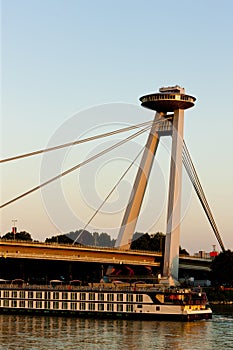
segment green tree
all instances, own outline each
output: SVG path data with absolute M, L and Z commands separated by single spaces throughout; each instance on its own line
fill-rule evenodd
M 211 265 L 211 277 L 213 284 L 221 285 L 225 285 L 233 286 L 233 252 L 229 250 L 222 252 L 217 256 L 214 259 Z
M 98 242 L 98 246 L 103 247 L 113 247 L 115 244 L 115 240 L 112 240 L 110 235 L 107 234 L 102 232 L 99 236 Z
M 158 233 L 149 235 L 148 233 L 144 234 L 136 232 L 133 237 L 133 240 L 131 244 L 131 249 L 134 250 L 146 250 L 151 251 L 162 252 L 164 251 L 166 234 L 165 236 L 162 232 L 156 232 Z M 180 247 L 180 254 L 186 255 L 190 254 L 184 249 Z
M 9 232 L 5 234 L 2 238 L 2 239 L 11 240 L 32 241 L 32 239 L 30 233 L 29 233 L 25 231 L 20 231 L 22 232 L 17 232 L 15 235 L 13 232 Z
M 64 234 L 65 235 L 61 235 L 53 236 L 50 238 L 46 238 L 45 242 L 47 243 L 51 243 L 68 244 L 72 244 L 72 239 L 71 239 Z
M 13 232 L 9 232 L 7 233 L 1 237 L 3 238 L 1 239 L 8 240 L 14 240 L 15 238 L 15 236 Z
M 147 233 L 145 234 L 144 234 L 135 240 L 134 239 L 131 243 L 130 249 L 135 250 L 152 250 L 151 245 L 151 238 L 149 234 Z
M 145 234 L 140 232 L 135 232 L 133 236 L 132 242 L 137 240 L 138 239 Z
M 155 234 L 151 235 L 151 250 L 159 252 L 162 252 L 164 250 L 165 242 L 165 237 L 166 237 L 163 233 L 159 232 L 158 232 Z

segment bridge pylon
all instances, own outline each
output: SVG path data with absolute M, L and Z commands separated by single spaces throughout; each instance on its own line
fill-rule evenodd
M 172 139 L 172 144 L 170 166 L 169 193 L 168 200 L 166 238 L 165 245 L 164 262 L 163 277 L 171 282 L 178 279 L 180 231 L 181 205 L 182 171 L 182 158 L 183 140 L 184 118 L 184 110 L 193 107 L 196 99 L 195 97 L 185 94 L 185 89 L 177 85 L 170 87 L 163 87 L 159 89 L 159 92 L 143 96 L 140 99 L 142 106 L 156 111 L 154 119 L 141 161 L 132 190 L 129 202 L 124 215 L 116 243 L 116 247 L 128 249 L 134 233 L 151 170 L 161 136 L 171 135 Z M 167 113 L 174 112 L 171 114 Z

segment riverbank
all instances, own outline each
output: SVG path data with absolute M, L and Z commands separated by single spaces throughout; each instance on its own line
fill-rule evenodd
M 206 293 L 210 304 L 213 305 L 232 305 L 233 303 L 233 288 L 223 288 L 222 286 L 220 287 L 212 287 L 204 288 L 204 290 Z
M 209 303 L 211 306 L 214 305 L 233 305 L 233 301 L 209 301 Z

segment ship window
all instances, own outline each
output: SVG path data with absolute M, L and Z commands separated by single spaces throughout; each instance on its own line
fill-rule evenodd
M 80 310 L 85 310 L 86 308 L 86 304 L 84 303 L 80 303 Z
M 77 310 L 77 303 L 70 303 L 70 306 L 71 310 Z
M 48 301 L 46 302 L 44 302 L 44 308 L 46 309 L 50 309 L 50 302 Z
M 113 311 L 114 309 L 114 304 L 107 304 L 107 311 Z
M 155 297 L 157 300 L 158 301 L 163 304 L 165 300 L 164 298 L 164 294 L 156 294 Z
M 36 298 L 38 299 L 42 299 L 42 292 L 36 292 Z
M 17 300 L 12 300 L 12 302 L 11 306 L 13 307 L 17 307 Z
M 127 294 L 126 297 L 126 301 L 128 302 L 132 302 L 133 300 L 133 294 Z
M 53 298 L 55 299 L 59 299 L 59 292 L 53 292 Z
M 5 307 L 9 307 L 9 300 L 4 300 L 3 303 L 4 308 Z
M 42 307 L 42 301 L 36 301 L 36 307 L 37 309 L 41 309 Z
M 136 308 L 142 308 L 142 305 L 140 304 L 136 306 L 138 307 Z
M 53 302 L 53 309 L 59 309 L 59 302 L 55 301 L 57 302 Z
M 80 300 L 86 300 L 86 293 L 80 293 Z
M 99 311 L 103 311 L 104 309 L 104 304 L 98 304 L 98 309 Z
M 123 304 L 117 304 L 117 311 L 122 312 L 123 312 Z
M 126 311 L 129 312 L 133 312 L 133 305 L 131 304 L 127 304 L 126 307 Z
M 24 308 L 25 306 L 25 302 L 26 301 L 22 300 L 19 302 L 19 307 Z
M 12 291 L 12 296 L 13 298 L 17 298 L 17 291 Z
M 30 300 L 28 302 L 28 308 L 33 308 L 33 302 L 34 301 Z
M 99 295 L 98 293 L 98 300 L 100 301 L 104 300 L 104 293 L 100 293 Z
M 143 295 L 139 294 L 137 294 L 136 297 L 136 302 L 143 302 Z
M 72 292 L 71 295 L 71 300 L 77 300 L 77 293 Z
M 71 308 L 71 310 L 76 310 L 77 308 L 77 303 L 71 302 L 70 306 Z
M 3 296 L 5 298 L 9 298 L 9 291 L 4 291 Z
M 156 311 L 160 311 L 160 306 L 156 306 Z
M 117 301 L 123 301 L 123 294 L 117 294 Z
M 25 292 L 24 291 L 20 291 L 20 298 L 25 298 Z
M 33 297 L 33 291 L 29 291 L 28 294 L 28 298 L 32 299 Z
M 62 307 L 63 311 L 64 309 L 68 309 L 68 303 L 66 302 L 62 302 Z
M 108 294 L 107 295 L 107 300 L 110 301 L 114 301 L 114 294 L 110 293 Z
M 88 308 L 88 309 L 93 311 L 94 309 L 95 311 L 95 304 L 93 303 L 89 303 Z
M 95 300 L 95 293 L 89 293 L 89 300 Z
M 67 292 L 63 292 L 62 295 L 62 299 L 68 299 L 68 293 Z

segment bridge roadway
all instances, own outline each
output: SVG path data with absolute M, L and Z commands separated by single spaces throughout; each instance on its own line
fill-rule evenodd
M 114 248 L 88 247 L 82 247 L 78 246 L 57 244 L 55 243 L 51 244 L 43 243 L 20 241 L 8 241 L 0 240 L 0 256 L 4 258 L 11 258 L 26 259 L 63 261 L 84 262 L 91 262 L 107 264 L 118 264 L 150 266 L 159 267 L 162 260 L 162 254 L 158 252 L 140 251 L 122 250 Z M 179 268 L 204 271 L 210 271 L 210 267 L 211 259 L 206 259 L 189 256 L 180 256 L 179 263 Z

